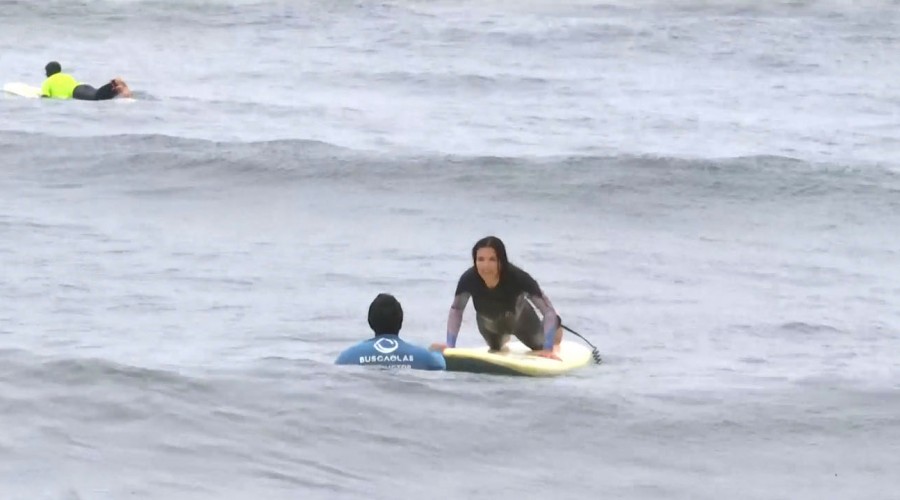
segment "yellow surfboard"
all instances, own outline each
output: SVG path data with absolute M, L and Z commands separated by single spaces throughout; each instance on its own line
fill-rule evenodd
M 41 88 L 19 82 L 12 82 L 4 84 L 3 89 L 4 92 L 27 98 L 39 98 L 41 95 Z
M 592 350 L 578 342 L 563 340 L 560 346 L 559 361 L 534 355 L 530 349 L 520 342 L 514 340 L 507 344 L 508 350 L 504 352 L 491 353 L 487 346 L 472 348 L 445 348 L 444 353 L 447 371 L 527 376 L 552 376 L 559 375 L 592 363 Z

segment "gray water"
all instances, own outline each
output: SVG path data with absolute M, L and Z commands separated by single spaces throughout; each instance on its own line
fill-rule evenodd
M 0 499 L 486 498 L 761 499 L 895 499 L 900 439 L 900 235 L 900 61 L 900 3 L 886 2 L 560 2 L 221 2 L 197 1 L 45 2 L 0 1 L 0 81 L 40 84 L 49 59 L 94 86 L 122 75 L 138 99 L 98 103 L 0 97 Z M 340 350 L 369 336 L 365 311 L 377 292 L 393 292 L 405 306 L 403 337 L 420 345 L 443 339 L 451 296 L 474 241 L 491 233 L 505 240 L 512 260 L 536 277 L 567 323 L 599 346 L 605 363 L 547 380 L 465 374 L 375 371 L 332 365 Z M 481 344 L 469 308 L 459 344 Z

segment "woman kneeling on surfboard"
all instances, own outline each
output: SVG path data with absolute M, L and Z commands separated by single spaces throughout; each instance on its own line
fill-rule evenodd
M 464 309 L 471 297 L 475 309 L 478 329 L 492 351 L 502 351 L 512 334 L 539 355 L 558 359 L 557 354 L 562 337 L 561 322 L 553 306 L 538 284 L 528 273 L 509 262 L 504 244 L 498 237 L 489 236 L 477 241 L 472 250 L 473 265 L 460 276 L 448 318 L 446 344 L 434 343 L 431 348 L 442 352 L 445 347 L 455 347 L 462 321 Z M 531 303 L 543 314 L 543 322 L 539 319 Z

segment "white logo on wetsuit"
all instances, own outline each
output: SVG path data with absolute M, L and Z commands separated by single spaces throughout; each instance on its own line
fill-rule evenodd
M 395 351 L 399 348 L 399 342 L 396 340 L 388 338 L 382 338 L 377 340 L 374 344 L 374 348 L 379 352 L 383 354 L 387 354 L 391 353 Z
M 391 355 L 379 355 L 359 356 L 359 364 L 382 363 L 410 363 L 414 362 L 414 355 L 401 355 L 393 354 Z

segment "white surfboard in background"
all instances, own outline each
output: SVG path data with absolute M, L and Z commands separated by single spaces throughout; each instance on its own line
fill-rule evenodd
M 41 94 L 41 88 L 19 82 L 10 82 L 4 84 L 3 89 L 4 92 L 27 98 L 39 98 Z

